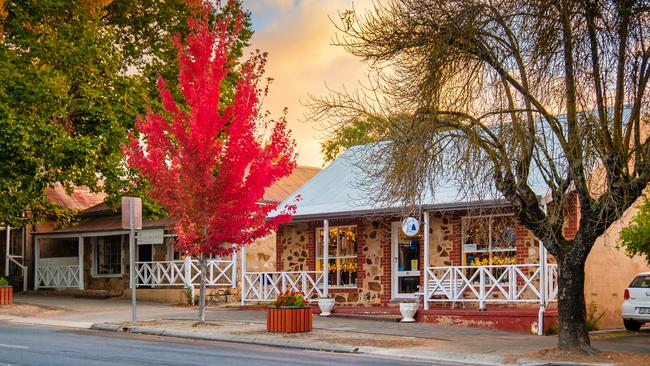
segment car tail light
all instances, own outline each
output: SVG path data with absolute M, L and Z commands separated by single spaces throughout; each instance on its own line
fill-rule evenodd
M 628 289 L 625 289 L 624 294 L 624 300 L 629 300 L 630 298 L 630 294 Z

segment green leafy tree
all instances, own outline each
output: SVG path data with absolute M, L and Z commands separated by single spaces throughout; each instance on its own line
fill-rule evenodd
M 411 123 L 411 117 L 407 114 L 398 114 L 385 117 L 378 115 L 362 115 L 329 128 L 325 137 L 321 143 L 321 151 L 323 154 L 325 163 L 335 160 L 339 155 L 352 146 L 376 142 L 384 140 L 389 140 L 396 131 L 404 128 L 408 128 Z
M 645 256 L 647 262 L 650 266 L 650 201 L 646 200 L 643 204 L 639 206 L 639 210 L 633 219 L 630 225 L 622 229 L 620 237 L 621 244 L 625 249 L 627 253 L 630 257 L 637 255 Z
M 96 191 L 106 191 L 113 202 L 127 190 L 145 198 L 145 207 L 155 216 L 163 214 L 163 210 L 147 197 L 148 188 L 136 174 L 125 166 L 120 148 L 133 128 L 136 116 L 145 113 L 148 105 L 157 110 L 155 76 L 160 74 L 168 80 L 177 80 L 176 50 L 169 40 L 172 34 L 186 34 L 188 12 L 183 1 L 141 0 L 90 1 L 86 0 L 24 0 L 0 3 L 0 128 L 0 221 L 15 227 L 61 211 L 46 202 L 42 191 L 58 181 L 70 190 L 74 185 L 85 185 Z M 231 58 L 233 63 L 250 40 L 250 14 L 246 13 L 244 23 L 245 30 L 239 33 Z M 231 73 L 224 84 L 226 99 L 238 78 L 237 73 Z M 223 17 L 218 7 L 212 15 L 212 21 Z M 169 87 L 175 95 L 179 94 L 174 82 Z M 33 214 L 24 218 L 25 210 Z M 235 2 L 238 10 L 242 3 Z

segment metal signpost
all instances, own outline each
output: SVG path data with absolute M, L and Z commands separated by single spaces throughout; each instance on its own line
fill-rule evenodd
M 135 230 L 142 230 L 142 203 L 140 198 L 132 197 L 122 197 L 122 229 L 130 229 L 129 238 L 130 281 L 132 310 L 132 321 L 136 321 L 136 291 L 137 285 L 135 263 L 136 252 L 135 245 Z

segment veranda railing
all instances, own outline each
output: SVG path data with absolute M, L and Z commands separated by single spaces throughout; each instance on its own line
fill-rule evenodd
M 431 267 L 427 269 L 427 292 L 424 297 L 426 302 L 478 302 L 481 308 L 485 308 L 485 303 L 537 303 L 555 301 L 557 297 L 557 265 L 549 264 L 542 266 L 538 264 L 517 264 L 513 265 L 465 266 L 453 266 Z
M 287 291 L 294 291 L 303 292 L 306 298 L 311 300 L 316 299 L 323 295 L 323 271 L 297 271 L 295 272 L 248 272 L 244 273 L 242 282 L 243 302 L 261 302 L 274 301 L 280 293 Z
M 184 260 L 166 261 L 136 262 L 136 278 L 138 287 L 147 286 L 159 287 L 170 286 L 186 286 L 184 287 L 197 286 L 200 284 L 200 262 L 189 257 Z M 236 269 L 235 260 L 212 259 L 207 261 L 206 284 L 213 287 L 236 287 Z

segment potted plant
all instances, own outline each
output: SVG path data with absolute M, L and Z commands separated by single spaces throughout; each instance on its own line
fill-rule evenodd
M 330 298 L 328 294 L 327 296 L 324 295 L 318 298 L 318 304 L 320 311 L 321 311 L 320 316 L 326 317 L 331 315 L 332 310 L 335 304 L 335 299 L 331 298 Z
M 312 328 L 312 315 L 311 310 L 306 301 L 302 292 L 295 292 L 287 291 L 280 294 L 273 305 L 267 307 L 267 332 L 284 333 L 311 332 Z
M 414 317 L 418 309 L 418 302 L 414 300 L 407 300 L 399 303 L 400 312 L 402 316 L 401 322 L 415 322 Z
M 9 285 L 7 280 L 3 277 L 0 277 L 0 305 L 9 305 L 13 303 L 13 288 Z

